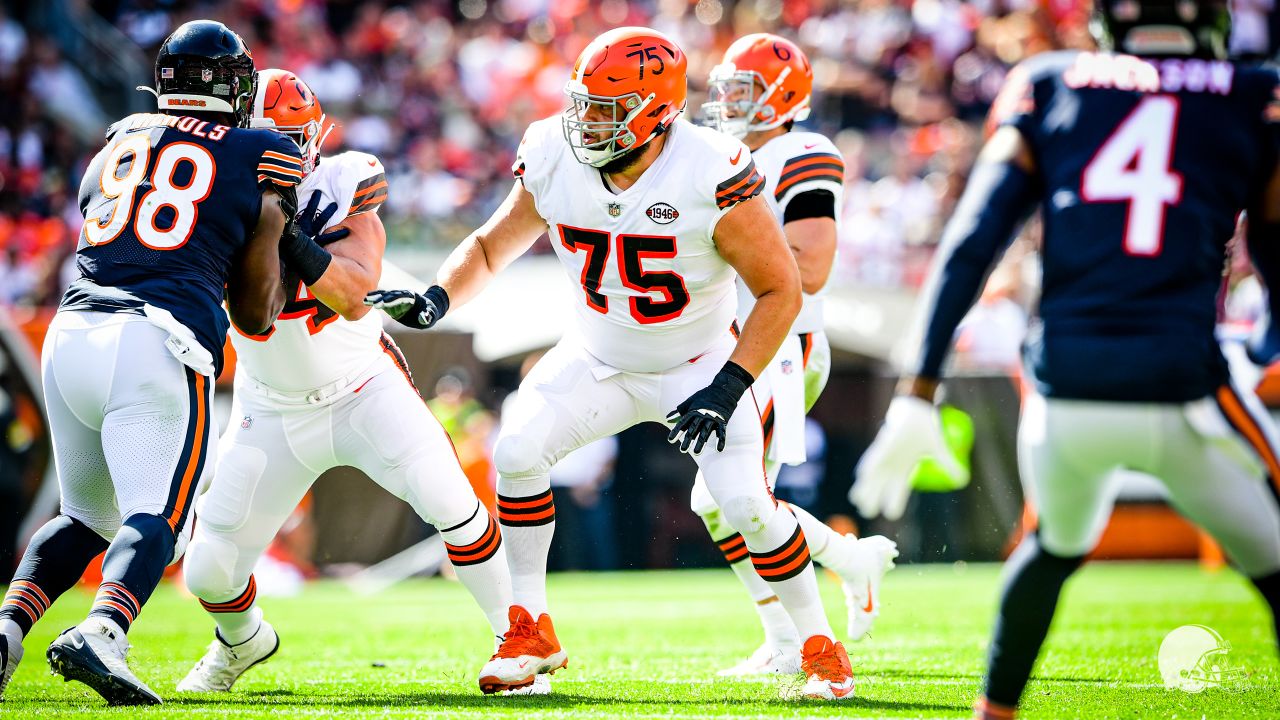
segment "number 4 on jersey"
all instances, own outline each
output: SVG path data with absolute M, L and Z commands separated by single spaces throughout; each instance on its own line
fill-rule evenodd
M 1157 256 L 1161 251 L 1166 208 L 1181 201 L 1182 177 L 1171 168 L 1179 104 L 1176 98 L 1165 96 L 1150 96 L 1141 101 L 1133 111 L 1112 133 L 1083 171 L 1081 194 L 1085 202 L 1123 201 L 1129 203 L 1124 242 L 1125 252 L 1138 256 Z

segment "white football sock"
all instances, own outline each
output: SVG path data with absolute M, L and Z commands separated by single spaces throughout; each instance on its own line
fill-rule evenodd
M 808 550 L 803 541 L 803 533 L 795 516 L 787 510 L 781 509 L 770 513 L 760 530 L 750 533 L 742 533 L 757 571 L 779 597 L 802 640 L 817 635 L 834 638 L 823 608 L 812 563 L 808 562 Z M 770 570 L 778 571 L 776 577 L 770 577 Z
M 813 560 L 825 566 L 824 557 L 829 551 L 834 552 L 841 547 L 840 543 L 844 540 L 844 536 L 838 533 L 804 509 L 800 507 L 783 503 L 795 516 L 806 537 Z
M 485 615 L 494 633 L 501 637 L 508 628 L 508 611 L 513 601 L 507 556 L 502 550 L 503 536 L 495 519 L 477 501 L 477 509 L 470 519 L 458 525 L 439 530 L 458 578 L 467 588 Z
M 739 559 L 727 563 L 749 594 L 760 617 L 765 636 L 765 642 L 773 648 L 787 652 L 797 652 L 802 644 L 794 625 L 770 584 L 766 582 L 756 573 L 748 554 L 741 552 L 736 545 L 725 549 L 724 540 L 741 536 L 723 521 L 722 513 L 718 509 L 701 516 L 711 537 L 721 548 L 728 560 L 732 557 Z
M 512 602 L 525 608 L 536 619 L 548 610 L 545 585 L 547 557 L 554 533 L 554 505 L 551 494 L 549 473 L 530 479 L 514 480 L 500 476 L 498 484 L 498 502 L 499 520 L 511 576 Z
M 217 625 L 218 634 L 225 643 L 232 646 L 242 644 L 253 638 L 260 628 L 264 612 L 258 606 L 254 605 L 249 610 L 242 612 L 210 613 Z

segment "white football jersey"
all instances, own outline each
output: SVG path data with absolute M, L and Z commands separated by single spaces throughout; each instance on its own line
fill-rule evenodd
M 841 154 L 829 139 L 819 134 L 805 131 L 792 131 L 771 139 L 752 154 L 757 166 L 766 179 L 764 194 L 780 225 L 784 224 L 784 216 L 787 205 L 798 194 L 813 190 L 826 190 L 834 193 L 837 223 L 842 203 L 844 165 Z M 797 334 L 820 332 L 824 326 L 823 288 L 817 294 L 803 294 L 803 305 L 791 331 Z M 739 316 L 745 319 L 756 301 L 744 284 L 739 281 Z
M 599 170 L 578 161 L 564 138 L 559 115 L 533 123 L 526 132 L 512 170 L 534 198 L 538 212 L 548 223 L 551 242 L 571 281 L 579 287 L 575 329 L 589 353 L 610 366 L 631 372 L 656 372 L 674 368 L 702 354 L 727 332 L 736 317 L 735 271 L 719 254 L 712 237 L 717 222 L 732 206 L 762 192 L 765 184 L 744 144 L 734 138 L 679 120 L 673 123 L 661 154 L 632 187 L 613 193 Z
M 256 381 L 283 392 L 304 392 L 320 388 L 358 373 L 373 365 L 383 351 L 381 313 L 371 312 L 356 322 L 347 321 L 317 300 L 302 282 L 292 277 L 284 310 L 264 335 L 248 336 L 235 329 L 229 333 L 237 356 L 237 373 L 245 373 Z M 298 187 L 298 205 L 304 209 L 315 191 L 321 193 L 320 210 L 336 202 L 338 209 L 329 222 L 330 227 L 358 213 L 377 211 L 387 197 L 387 185 L 383 166 L 377 158 L 365 153 L 349 151 L 325 157 Z

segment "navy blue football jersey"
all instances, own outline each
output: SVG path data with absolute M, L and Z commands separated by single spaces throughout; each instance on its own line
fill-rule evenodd
M 134 114 L 114 124 L 107 133 L 108 141 L 86 170 L 78 199 L 85 219 L 76 256 L 80 276 L 65 293 L 60 309 L 139 313 L 144 303 L 165 309 L 190 329 L 215 359 L 217 372 L 222 371 L 222 351 L 229 322 L 221 301 L 233 261 L 252 234 L 260 214 L 262 185 L 294 186 L 303 178 L 299 148 L 285 136 L 270 130 L 233 128 L 193 118 L 158 114 Z
M 1267 116 L 1275 113 L 1277 75 L 1274 69 L 1208 60 L 1154 60 L 1104 53 L 1056 52 L 1034 57 L 1014 70 L 992 112 L 993 121 L 1017 128 L 1031 147 L 1043 193 L 1042 294 L 1037 321 L 1028 340 L 1027 360 L 1041 393 L 1050 396 L 1097 400 L 1183 402 L 1206 396 L 1228 381 L 1228 372 L 1215 335 L 1218 296 L 1222 283 L 1226 249 L 1239 215 L 1266 185 L 1276 165 L 1276 133 Z

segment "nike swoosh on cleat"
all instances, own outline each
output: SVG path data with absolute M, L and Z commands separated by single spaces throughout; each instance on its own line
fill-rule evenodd
M 376 166 L 376 162 L 375 160 L 371 160 L 367 162 L 370 167 L 374 167 Z
M 862 609 L 863 612 L 870 613 L 874 611 L 873 590 L 870 580 L 867 580 L 867 586 L 868 592 L 866 605 Z
M 527 660 L 517 665 L 517 667 L 522 670 L 526 668 L 530 663 L 531 661 Z
M 738 161 L 741 157 L 743 151 L 739 147 L 738 153 L 730 159 L 731 164 L 736 165 Z
M 842 698 L 853 692 L 854 688 L 853 682 L 846 688 L 840 688 L 833 685 L 829 687 L 833 695 L 838 698 Z

